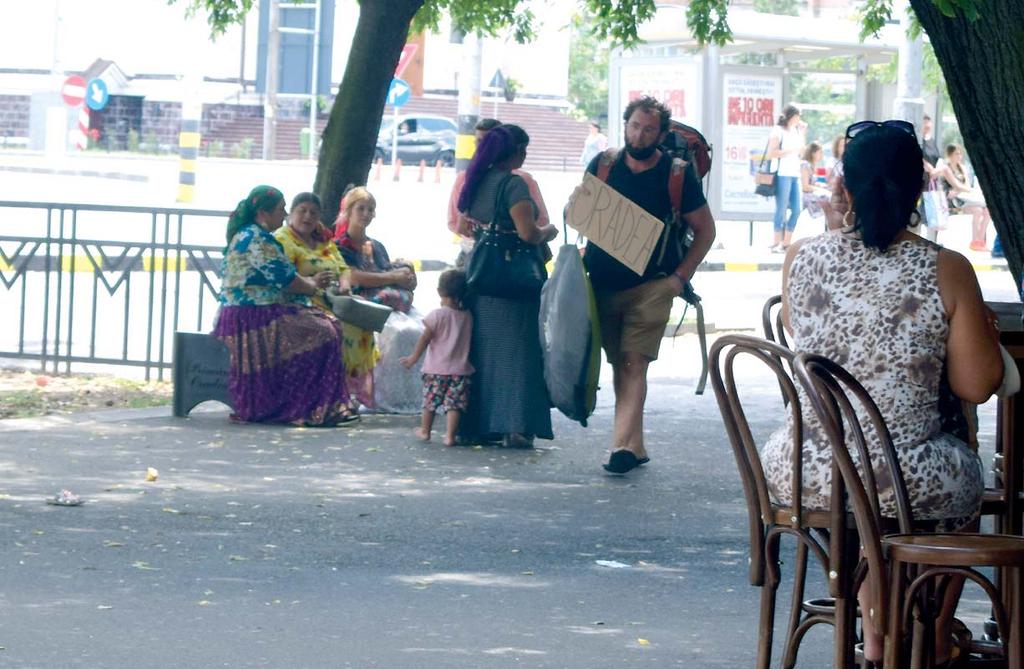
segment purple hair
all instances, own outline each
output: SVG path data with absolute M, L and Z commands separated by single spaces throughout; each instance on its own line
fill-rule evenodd
M 468 211 L 486 174 L 497 164 L 502 162 L 513 156 L 518 148 L 512 132 L 503 126 L 499 126 L 487 132 L 477 147 L 473 157 L 466 171 L 466 177 L 458 201 L 458 208 L 460 212 Z

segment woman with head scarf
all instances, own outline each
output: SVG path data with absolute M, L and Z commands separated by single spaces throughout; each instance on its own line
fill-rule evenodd
M 476 371 L 462 431 L 470 439 L 500 437 L 508 447 L 530 447 L 534 437 L 552 439 L 550 403 L 543 375 L 543 363 L 539 334 L 539 298 L 515 299 L 478 295 L 472 299 L 473 329 L 470 360 Z M 500 232 L 517 235 L 521 241 L 538 247 L 537 252 L 558 233 L 553 225 L 537 226 L 537 208 L 523 179 L 514 173 L 524 162 L 529 138 L 522 128 L 512 125 L 503 125 L 489 131 L 480 143 L 470 164 L 458 204 L 463 219 L 495 224 Z
M 347 420 L 349 399 L 341 356 L 341 329 L 338 320 L 311 306 L 310 298 L 328 286 L 335 279 L 331 271 L 320 271 L 311 276 L 302 276 L 273 235 L 285 218 L 284 195 L 271 186 L 257 186 L 239 203 L 229 218 L 219 308 L 213 335 L 225 343 L 231 356 L 229 387 L 235 419 L 251 422 L 269 422 L 328 427 Z
M 349 278 L 352 294 L 390 307 L 406 314 L 410 310 L 417 281 L 415 272 L 410 264 L 391 260 L 384 245 L 367 235 L 367 228 L 376 216 L 376 200 L 365 187 L 353 187 L 343 196 L 335 226 L 334 239 L 342 257 L 350 269 Z M 373 370 L 380 357 L 372 333 L 350 324 L 343 323 L 345 359 L 349 387 L 359 403 L 370 408 L 375 406 L 374 395 Z

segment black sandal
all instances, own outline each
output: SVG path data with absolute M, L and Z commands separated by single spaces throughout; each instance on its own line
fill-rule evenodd
M 611 454 L 607 463 L 603 465 L 604 470 L 613 475 L 622 475 L 650 461 L 648 457 L 638 458 L 633 452 L 626 449 L 620 449 L 615 451 Z

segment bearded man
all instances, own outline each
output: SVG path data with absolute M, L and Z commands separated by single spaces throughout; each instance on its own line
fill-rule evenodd
M 643 439 L 643 414 L 647 391 L 647 372 L 650 362 L 657 358 L 673 298 L 680 294 L 711 247 L 715 237 L 715 223 L 692 165 L 684 164 L 659 149 L 668 131 L 671 114 L 668 108 L 653 98 L 645 96 L 631 101 L 623 114 L 625 147 L 623 151 L 609 150 L 590 161 L 587 171 L 604 179 L 609 186 L 666 224 L 662 236 L 641 276 L 593 243 L 588 241 L 584 259 L 597 300 L 603 347 L 614 374 L 615 418 L 610 458 L 603 468 L 613 475 L 621 475 L 650 461 Z M 668 242 L 670 234 L 681 240 L 679 225 L 687 226 L 693 234 L 687 245 Z M 674 183 L 683 190 L 673 198 L 668 191 Z M 684 170 L 681 180 L 669 178 L 674 170 Z M 673 212 L 673 199 L 678 205 L 678 212 Z

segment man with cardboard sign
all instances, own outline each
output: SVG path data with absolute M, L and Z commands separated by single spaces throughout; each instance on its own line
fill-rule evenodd
M 643 96 L 630 102 L 624 113 L 624 151 L 610 150 L 592 159 L 583 182 L 573 194 L 566 211 L 568 223 L 588 238 L 584 259 L 597 302 L 603 348 L 612 367 L 616 404 L 611 456 L 603 468 L 611 474 L 623 474 L 650 461 L 643 441 L 643 418 L 649 363 L 657 358 L 673 298 L 682 292 L 715 239 L 715 223 L 692 165 L 659 149 L 669 130 L 670 110 L 652 97 Z

